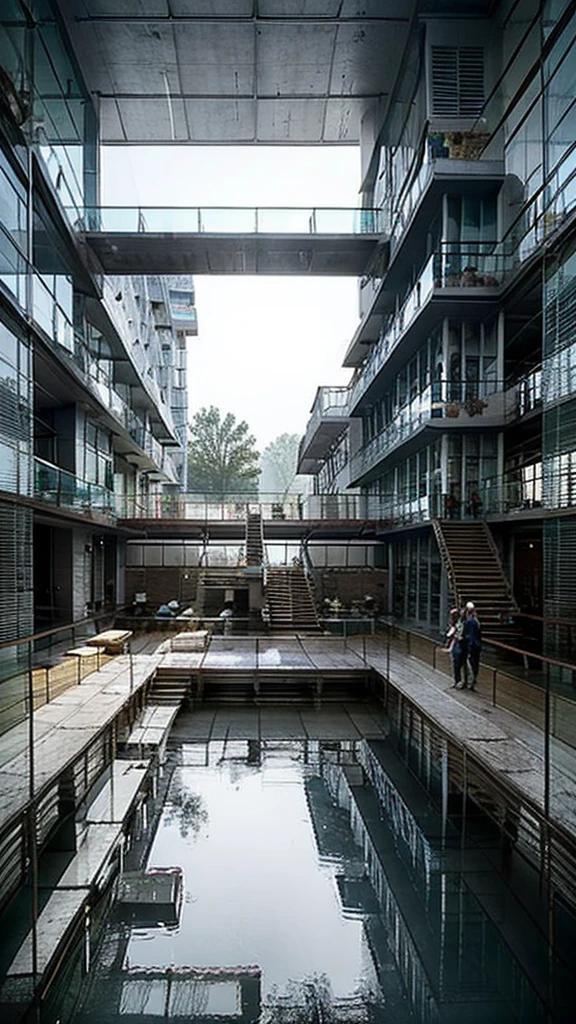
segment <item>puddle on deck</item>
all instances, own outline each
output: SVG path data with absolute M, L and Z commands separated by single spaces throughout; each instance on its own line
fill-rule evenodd
M 76 1022 L 143 1022 L 164 1019 L 270 1024 L 404 1024 L 436 1022 L 526 1024 L 547 1020 L 540 997 L 546 990 L 546 946 L 499 873 L 497 841 L 491 834 L 464 851 L 457 830 L 443 824 L 423 791 L 384 741 L 245 740 L 232 742 L 182 743 L 173 748 L 168 791 L 145 862 L 145 868 L 182 868 L 185 890 L 177 924 L 140 927 L 115 910 L 110 915 Z M 387 762 L 394 764 L 394 785 L 386 771 Z

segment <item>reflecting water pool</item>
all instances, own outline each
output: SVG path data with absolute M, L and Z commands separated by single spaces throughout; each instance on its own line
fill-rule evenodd
M 537 1022 L 549 1020 L 544 1005 L 552 982 L 562 1003 L 563 968 L 555 968 L 552 979 L 546 943 L 536 921 L 515 894 L 502 869 L 499 839 L 479 821 L 466 845 L 456 824 L 439 812 L 384 738 L 365 740 L 259 739 L 200 742 L 175 739 L 163 775 L 164 796 L 124 865 L 131 895 L 117 886 L 73 1021 L 150 1021 L 170 1018 L 200 1022 L 359 1022 L 459 1022 Z M 182 880 L 181 892 L 153 872 L 179 869 L 168 877 Z

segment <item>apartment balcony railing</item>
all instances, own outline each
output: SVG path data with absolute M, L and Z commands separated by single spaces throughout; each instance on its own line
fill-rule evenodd
M 444 507 L 443 497 L 441 493 L 429 494 L 402 498 L 397 495 L 392 495 L 380 497 L 374 496 L 366 498 L 366 519 L 383 522 L 390 526 L 399 526 L 430 522 L 430 520 L 442 516 Z
M 158 494 L 121 496 L 116 499 L 116 512 L 119 518 L 132 519 L 182 519 L 198 521 L 245 521 L 247 512 L 260 512 L 263 520 L 361 520 L 365 518 L 363 500 L 360 495 L 334 494 L 302 495 L 264 494 L 258 497 L 246 495 L 230 496 L 221 500 L 208 498 L 194 493 L 168 495 Z
M 75 210 L 70 211 L 69 217 L 77 230 L 127 234 L 138 233 L 240 234 L 292 234 L 377 235 L 381 233 L 382 213 L 376 209 L 308 207 L 301 208 L 274 207 L 107 207 L 86 208 L 82 217 L 77 217 Z
M 0 280 L 24 313 L 28 315 L 48 337 L 53 342 L 73 352 L 74 348 L 74 330 L 71 312 L 63 306 L 54 289 L 47 284 L 50 276 L 44 277 L 35 272 L 13 241 L 9 234 L 0 228 Z M 72 288 L 70 284 L 69 290 L 71 302 Z
M 349 417 L 348 405 L 350 390 L 348 386 L 340 387 L 322 387 L 318 388 L 315 399 L 307 425 L 305 434 L 300 443 L 298 458 L 298 466 L 301 473 L 308 470 L 301 465 L 303 461 L 315 460 L 322 457 L 336 438 L 342 431 Z
M 503 254 L 495 251 L 495 243 L 488 242 L 472 246 L 456 243 L 445 243 L 429 257 L 416 283 L 409 293 L 400 309 L 386 323 L 360 375 L 350 391 L 350 411 L 354 410 L 371 384 L 399 344 L 419 314 L 432 298 L 452 297 L 452 289 L 459 289 L 463 298 L 486 298 L 493 294 L 502 284 L 509 265 Z
M 34 485 L 33 496 L 45 503 L 56 506 L 86 513 L 95 512 L 114 516 L 114 497 L 113 492 L 102 486 L 85 481 L 75 475 L 39 458 L 34 458 Z
M 428 301 L 434 290 L 434 256 L 430 256 L 416 284 L 409 294 L 399 311 L 392 317 L 384 327 L 376 344 L 373 349 L 365 366 L 351 390 L 349 406 L 350 410 L 354 409 L 391 354 L 395 349 L 406 331 L 423 305 Z
M 391 454 L 398 446 L 406 441 L 422 428 L 429 427 L 444 430 L 460 429 L 471 425 L 477 418 L 482 417 L 481 427 L 501 427 L 514 416 L 517 406 L 517 396 L 515 387 L 505 391 L 503 383 L 492 379 L 473 382 L 443 381 L 431 384 L 393 411 L 389 422 L 382 431 L 351 457 L 351 482 L 357 482 Z
M 462 179 L 503 176 L 504 171 L 502 161 L 482 161 L 482 153 L 489 138 L 485 133 L 437 132 L 429 135 L 423 150 L 422 162 L 406 192 L 401 198 L 397 208 L 383 213 L 385 231 L 389 225 L 392 249 L 396 245 L 407 227 L 436 173 L 444 178 L 451 177 Z

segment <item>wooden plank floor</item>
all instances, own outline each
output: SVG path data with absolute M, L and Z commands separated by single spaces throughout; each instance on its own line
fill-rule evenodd
M 130 671 L 130 660 L 128 655 L 119 656 L 106 664 L 99 671 L 88 676 L 79 685 L 67 690 L 49 704 L 43 706 L 34 712 L 34 784 L 37 791 L 57 777 L 64 768 L 78 757 L 94 737 L 114 719 L 135 692 L 149 680 L 155 671 L 161 656 L 153 654 L 134 655 L 132 678 Z M 7 760 L 0 771 L 0 828 L 24 808 L 28 800 L 29 753 L 27 749 L 22 750 L 20 745 L 20 750 Z M 26 735 L 20 729 L 21 744 Z
M 268 676 L 278 670 L 285 680 L 291 673 L 314 672 L 355 674 L 365 672 L 364 651 L 368 666 L 384 676 L 388 670 L 391 684 L 489 770 L 501 774 L 540 809 L 544 800 L 544 740 L 542 728 L 509 711 L 492 706 L 489 697 L 478 692 L 452 690 L 450 676 L 392 648 L 389 660 L 384 649 L 374 638 L 350 637 L 345 644 L 341 637 L 213 638 L 206 652 L 175 652 L 163 654 L 157 650 L 165 635 L 148 635 L 135 645 L 133 684 L 135 690 L 151 677 L 158 665 L 191 673 L 199 670 L 218 673 L 263 672 Z M 46 784 L 80 753 L 92 737 L 113 719 L 129 697 L 130 682 L 127 656 L 120 656 L 34 714 L 36 787 Z M 552 817 L 576 834 L 576 752 L 567 744 L 552 739 L 550 803 Z M 25 806 L 28 798 L 27 752 L 9 758 L 0 771 L 0 827 Z M 313 724 L 315 711 L 311 710 L 308 715 Z

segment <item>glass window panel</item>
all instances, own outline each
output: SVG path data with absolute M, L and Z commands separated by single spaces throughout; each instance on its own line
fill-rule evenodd
M 126 547 L 126 565 L 129 567 L 139 567 L 144 566 L 143 545 L 128 543 Z
M 349 546 L 348 553 L 348 567 L 364 567 L 367 563 L 367 547 L 364 545 L 358 545 L 354 544 Z
M 327 545 L 327 559 L 326 564 L 330 566 L 346 567 L 347 545 Z
M 184 566 L 184 550 L 182 544 L 167 544 L 164 548 L 164 566 Z
M 148 544 L 143 546 L 144 558 L 144 565 L 149 566 L 162 566 L 163 546 L 161 545 Z

